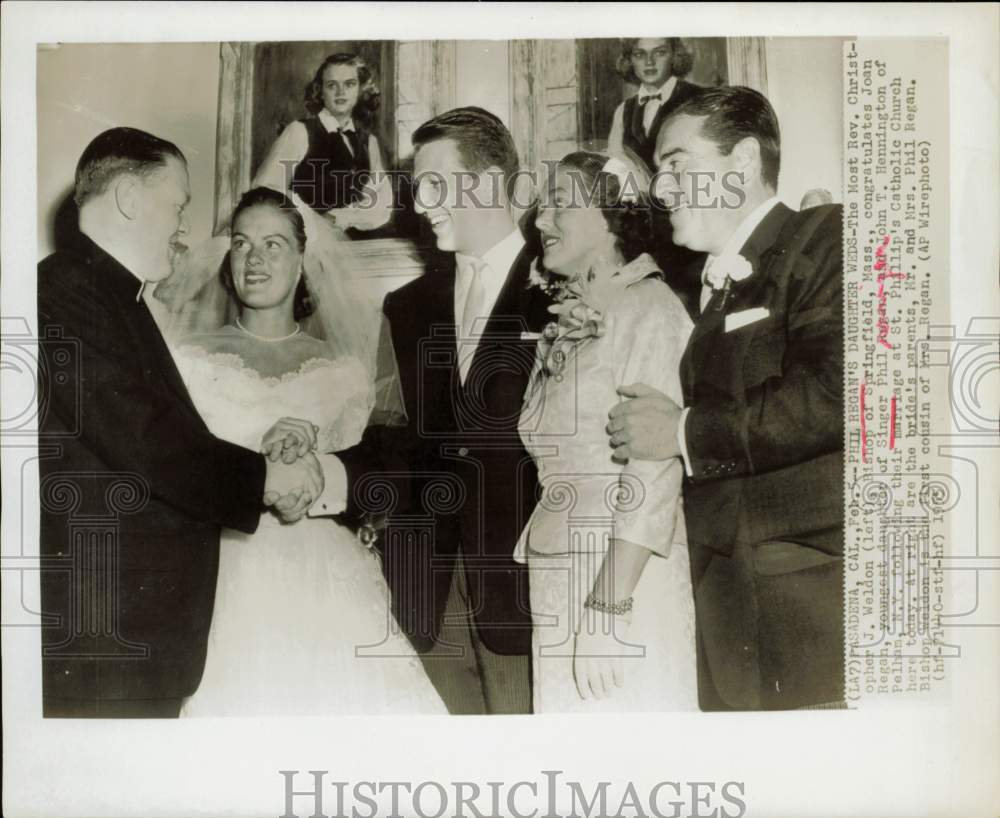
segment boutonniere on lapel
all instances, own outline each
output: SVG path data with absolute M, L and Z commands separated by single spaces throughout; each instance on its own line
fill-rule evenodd
M 729 297 L 733 283 L 738 283 L 750 277 L 753 273 L 753 267 L 750 261 L 740 254 L 724 254 L 713 259 L 706 273 L 707 280 L 714 291 L 721 291 L 722 295 L 715 306 L 716 311 L 723 311 Z
M 599 338 L 605 334 L 605 312 L 595 304 L 601 303 L 601 294 L 594 284 L 593 274 L 587 277 L 570 280 L 553 276 L 548 278 L 533 264 L 529 277 L 529 286 L 537 286 L 552 297 L 554 303 L 549 309 L 559 318 L 546 324 L 538 340 L 537 351 L 543 376 L 551 376 L 560 382 L 571 349 L 593 338 Z

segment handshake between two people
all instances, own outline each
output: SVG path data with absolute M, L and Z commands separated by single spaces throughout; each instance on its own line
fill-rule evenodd
M 266 459 L 266 476 L 263 499 L 264 505 L 268 507 L 285 523 L 294 523 L 303 517 L 322 492 L 325 484 L 322 468 L 316 456 L 318 427 L 306 420 L 286 417 L 276 422 L 263 437 L 260 450 Z

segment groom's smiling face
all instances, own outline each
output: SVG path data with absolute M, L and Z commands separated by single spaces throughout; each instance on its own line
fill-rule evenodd
M 480 235 L 482 228 L 481 216 L 491 207 L 498 207 L 497 191 L 500 175 L 499 168 L 489 168 L 481 172 L 471 170 L 463 159 L 457 143 L 453 139 L 445 138 L 426 143 L 418 148 L 414 156 L 415 210 L 426 219 L 435 235 L 439 249 L 478 256 Z

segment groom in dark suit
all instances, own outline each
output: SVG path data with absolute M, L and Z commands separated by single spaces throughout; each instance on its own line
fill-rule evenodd
M 700 698 L 703 709 L 779 709 L 840 704 L 843 697 L 842 555 L 843 551 L 843 366 L 841 208 L 832 204 L 795 213 L 775 198 L 781 153 L 778 122 L 766 97 L 746 87 L 711 88 L 675 109 L 657 138 L 655 194 L 670 207 L 675 242 L 709 254 L 704 271 L 700 315 L 682 360 L 683 408 L 640 383 L 620 390 L 629 400 L 612 409 L 608 432 L 620 455 L 650 459 L 683 456 L 687 473 L 684 496 L 697 616 Z
M 331 508 L 359 519 L 371 512 L 378 485 L 390 485 L 394 505 L 382 546 L 397 620 L 419 650 L 427 652 L 450 631 L 442 617 L 463 619 L 474 657 L 444 657 L 453 647 L 442 644 L 424 659 L 427 670 L 452 712 L 470 712 L 469 702 L 482 698 L 487 713 L 528 713 L 531 705 L 529 660 L 531 635 L 526 569 L 512 559 L 515 544 L 536 502 L 537 472 L 518 435 L 518 418 L 534 357 L 536 335 L 549 320 L 547 295 L 527 285 L 533 254 L 515 223 L 510 202 L 519 167 L 514 141 L 497 116 L 470 106 L 446 112 L 421 125 L 413 135 L 416 210 L 428 223 L 444 256 L 419 278 L 387 296 L 382 309 L 391 329 L 408 423 L 399 429 L 371 427 L 360 445 L 339 455 L 345 467 L 340 497 L 335 497 L 336 480 L 325 462 Z
M 220 526 L 253 533 L 265 503 L 272 504 L 289 520 L 297 518 L 322 488 L 322 475 L 312 454 L 289 466 L 211 436 L 192 403 L 150 310 L 152 283 L 167 277 L 187 229 L 183 211 L 190 197 L 186 161 L 176 145 L 139 130 L 115 127 L 93 139 L 77 165 L 74 198 L 79 210 L 79 232 L 69 246 L 40 262 L 38 270 L 38 313 L 43 362 L 40 371 L 41 566 L 43 713 L 53 717 L 177 717 L 183 698 L 195 692 L 202 675 L 215 596 Z

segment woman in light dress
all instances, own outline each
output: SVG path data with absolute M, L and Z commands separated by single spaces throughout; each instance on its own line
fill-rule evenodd
M 447 712 L 408 642 L 394 622 L 378 558 L 347 529 L 330 518 L 303 518 L 289 526 L 266 511 L 253 535 L 223 530 L 216 597 L 205 671 L 200 686 L 181 711 L 186 716 L 321 715 L 325 714 L 442 713 Z M 229 254 L 222 276 L 239 304 L 239 318 L 220 329 L 190 337 L 175 350 L 176 361 L 196 407 L 214 435 L 256 450 L 266 430 L 279 418 L 288 418 L 289 429 L 312 429 L 298 440 L 315 439 L 318 451 L 335 451 L 359 441 L 373 405 L 373 378 L 364 343 L 345 343 L 353 310 L 349 304 L 325 304 L 337 317 L 326 324 L 333 337 L 324 342 L 302 330 L 298 322 L 310 311 L 309 293 L 337 271 L 309 268 L 311 288 L 302 269 L 314 244 L 329 255 L 333 240 L 316 232 L 331 229 L 310 213 L 308 245 L 303 215 L 283 193 L 260 187 L 246 193 L 234 212 Z
M 544 272 L 535 276 L 537 285 L 553 289 L 563 316 L 543 333 L 520 419 L 521 437 L 538 466 L 543 495 L 517 546 L 517 557 L 528 562 L 533 623 L 533 693 L 535 713 L 697 710 L 694 611 L 680 494 L 683 467 L 680 460 L 615 462 L 605 428 L 620 387 L 641 382 L 659 389 L 680 403 L 679 362 L 692 326 L 680 301 L 662 281 L 654 261 L 642 251 L 648 241 L 650 213 L 642 192 L 645 182 L 635 167 L 599 154 L 580 152 L 568 155 L 557 167 L 536 221 L 544 245 Z

